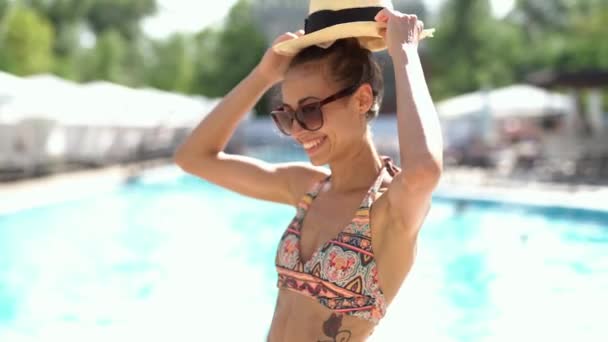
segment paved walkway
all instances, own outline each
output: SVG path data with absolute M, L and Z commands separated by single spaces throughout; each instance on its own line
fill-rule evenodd
M 97 170 L 93 170 L 69 173 L 36 179 L 27 180 L 4 184 L 0 184 L 0 215 L 6 214 L 34 207 L 38 207 L 55 203 L 79 199 L 115 189 L 122 184 L 129 174 L 128 169 L 124 167 L 113 167 Z
M 459 170 L 446 172 L 435 194 L 440 197 L 459 199 L 475 199 L 527 205 L 572 208 L 608 212 L 608 186 L 576 185 L 519 181 L 515 180 L 492 178 L 480 171 L 470 170 Z

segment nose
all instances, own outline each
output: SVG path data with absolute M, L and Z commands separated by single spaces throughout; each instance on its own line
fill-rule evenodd
M 299 123 L 298 121 L 294 119 L 292 123 L 291 132 L 292 136 L 294 136 L 294 137 L 298 135 L 303 131 L 305 130 Z

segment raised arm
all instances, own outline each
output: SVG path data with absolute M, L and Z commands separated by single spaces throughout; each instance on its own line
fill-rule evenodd
M 402 172 L 395 177 L 387 193 L 389 215 L 394 218 L 395 226 L 412 232 L 417 233 L 430 207 L 431 195 L 439 180 L 443 165 L 442 155 L 443 153 L 442 136 L 438 118 L 424 75 L 418 52 L 418 40 L 424 26 L 416 17 L 385 9 L 378 14 L 376 20 L 387 24 L 387 30 L 381 32 L 385 37 L 395 70 L 397 109 L 397 119 Z
M 240 120 L 257 102 L 268 89 L 281 80 L 290 61 L 289 57 L 278 55 L 270 47 L 257 67 L 229 93 L 223 99 L 199 124 L 178 149 L 174 157 L 175 163 L 187 172 L 223 187 L 250 197 L 293 205 L 297 202 L 299 194 L 302 194 L 310 183 L 323 176 L 322 170 L 303 163 L 294 163 L 272 164 L 253 158 L 237 155 L 231 155 L 223 152 L 228 142 L 234 133 Z M 287 33 L 279 37 L 275 42 L 292 39 L 303 32 Z

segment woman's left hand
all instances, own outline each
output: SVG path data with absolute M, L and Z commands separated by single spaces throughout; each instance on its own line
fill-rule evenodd
M 384 39 L 387 45 L 389 54 L 394 58 L 401 54 L 412 51 L 417 52 L 418 44 L 424 28 L 424 23 L 418 19 L 416 15 L 412 15 L 404 14 L 398 11 L 385 8 L 376 15 L 375 19 L 379 24 L 379 33 Z

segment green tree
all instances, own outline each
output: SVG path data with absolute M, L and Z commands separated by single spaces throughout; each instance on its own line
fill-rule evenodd
M 556 59 L 555 63 L 558 68 L 562 68 L 574 70 L 589 69 L 595 68 L 602 69 L 608 69 L 608 28 L 605 26 L 608 21 L 608 4 L 604 2 L 590 1 L 583 1 L 571 14 L 569 30 L 568 34 L 563 37 L 563 51 Z
M 23 3 L 34 9 L 39 13 L 47 18 L 52 24 L 56 33 L 54 52 L 58 57 L 63 58 L 73 55 L 79 49 L 79 38 L 85 23 L 84 21 L 87 14 L 90 10 L 94 0 L 23 0 Z
M 246 76 L 257 64 L 268 47 L 268 42 L 259 29 L 259 25 L 253 17 L 251 4 L 247 1 L 240 0 L 230 11 L 226 20 L 227 24 L 218 32 L 206 31 L 197 37 L 197 49 L 196 54 L 199 68 L 195 80 L 195 89 L 199 90 L 203 95 L 214 97 L 224 96 Z M 258 112 L 268 112 L 267 99 L 261 100 L 256 108 Z M 202 66 L 201 63 L 209 63 L 209 66 Z
M 7 15 L 5 25 L 5 30 L 1 31 L 2 35 L 0 38 L 0 68 L 19 75 L 25 75 L 51 71 L 53 64 L 53 56 L 52 49 L 54 41 L 54 33 L 52 25 L 35 11 L 29 8 L 19 6 L 12 9 Z
M 221 72 L 220 83 L 217 85 L 221 93 L 226 93 L 245 77 L 257 64 L 263 55 L 268 45 L 264 36 L 259 32 L 258 27 L 251 14 L 252 9 L 249 2 L 241 0 L 230 11 L 226 21 L 228 23 L 220 33 L 219 40 L 220 44 L 217 45 L 216 52 Z
M 448 0 L 443 5 L 440 10 L 435 38 L 428 40 L 429 58 L 432 71 L 431 88 L 436 99 L 478 90 L 485 87 L 492 87 L 504 85 L 513 81 L 513 65 L 523 52 L 518 48 L 521 44 L 521 31 L 514 25 L 502 22 L 493 17 L 488 0 Z
M 123 63 L 125 71 L 125 77 L 124 84 L 135 87 L 149 85 L 149 80 L 147 76 L 150 73 L 155 72 L 155 70 L 150 70 L 149 66 L 154 59 L 156 52 L 154 49 L 154 41 L 149 38 L 141 35 L 136 41 L 133 41 L 126 45 L 125 57 Z
M 193 53 L 190 48 L 192 45 L 193 38 L 182 34 L 175 34 L 166 41 L 157 42 L 153 43 L 154 53 L 153 61 L 148 68 L 148 76 L 149 84 L 157 88 L 169 91 L 175 91 L 187 93 L 191 91 L 194 71 L 194 62 L 192 57 Z
M 506 19 L 520 26 L 525 33 L 525 41 L 521 43 L 535 48 L 528 50 L 526 54 L 522 56 L 521 65 L 529 72 L 536 71 L 540 69 L 578 69 L 606 67 L 606 37 L 608 33 L 605 23 L 608 10 L 608 3 L 602 0 L 582 0 L 574 1 L 562 0 L 546 1 L 518 0 L 515 8 Z
M 83 80 L 87 81 L 96 80 L 104 80 L 117 83 L 124 83 L 127 78 L 125 74 L 124 63 L 127 49 L 125 41 L 121 34 L 113 30 L 108 30 L 99 36 L 95 45 L 91 50 L 84 54 L 81 61 L 82 75 Z
M 10 3 L 10 1 L 8 0 L 0 0 L 0 23 L 1 23 L 5 13 L 6 13 L 9 7 Z
M 93 31 L 98 35 L 110 29 L 115 30 L 121 34 L 128 40 L 134 40 L 141 35 L 140 21 L 145 17 L 154 14 L 157 9 L 156 0 L 94 0 L 90 7 L 86 16 L 87 22 Z
M 193 91 L 208 96 L 221 96 L 221 94 L 218 95 L 211 80 L 218 79 L 219 61 L 215 53 L 215 52 L 219 43 L 219 32 L 211 28 L 207 28 L 195 35 L 193 39 L 195 71 L 193 82 Z
M 22 0 L 22 3 L 34 9 L 48 18 L 55 26 L 59 26 L 65 23 L 78 21 L 83 19 L 91 9 L 91 6 L 95 0 Z
M 542 1 L 532 0 L 517 0 L 514 9 L 509 15 L 510 20 L 518 24 L 523 28 L 527 35 L 528 39 L 536 39 L 550 31 L 563 31 L 568 26 L 568 20 L 569 0 L 563 0 Z
M 56 36 L 54 45 L 55 65 L 54 72 L 63 77 L 74 79 L 90 79 L 99 78 L 118 81 L 128 84 L 142 84 L 144 80 L 144 66 L 141 60 L 143 42 L 147 41 L 141 32 L 140 25 L 141 19 L 148 15 L 153 14 L 156 10 L 156 0 L 20 0 L 25 5 L 34 9 L 49 20 L 55 29 Z M 83 50 L 81 43 L 81 37 L 87 30 L 91 32 L 97 42 L 93 50 Z M 122 63 L 116 66 L 111 63 Z M 124 41 L 129 40 L 128 46 Z M 102 55 L 96 57 L 97 52 Z M 106 56 L 111 59 L 105 61 Z

